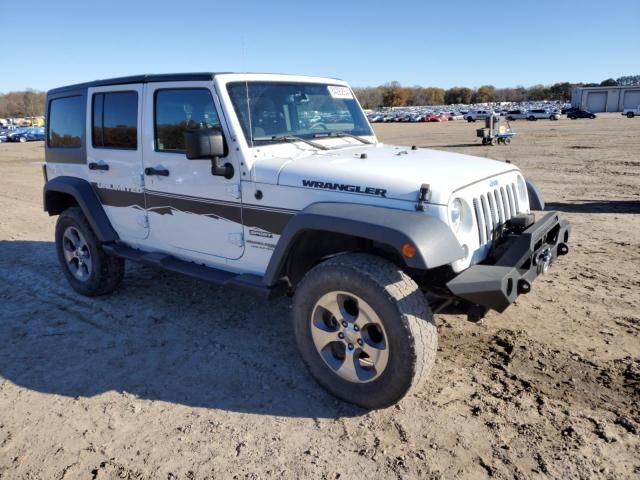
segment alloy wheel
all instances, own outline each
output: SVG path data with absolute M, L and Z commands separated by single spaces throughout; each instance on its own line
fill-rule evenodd
M 70 226 L 64 231 L 62 244 L 64 256 L 67 263 L 67 267 L 76 279 L 84 282 L 90 277 L 92 270 L 91 254 L 86 240 L 81 232 L 75 227 Z
M 370 305 L 357 296 L 347 292 L 335 291 L 323 295 L 316 303 L 312 311 L 310 325 L 312 338 L 317 352 L 331 370 L 345 380 L 355 383 L 365 383 L 375 380 L 385 371 L 389 360 L 389 347 L 386 333 L 380 318 Z

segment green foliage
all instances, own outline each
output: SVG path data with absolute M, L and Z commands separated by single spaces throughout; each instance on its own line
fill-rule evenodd
M 611 78 L 604 80 L 600 83 L 600 86 L 617 86 L 618 84 L 618 83 L 615 79 Z
M 624 76 L 620 77 L 616 80 L 618 85 L 621 86 L 640 86 L 640 75 L 635 75 L 631 76 Z

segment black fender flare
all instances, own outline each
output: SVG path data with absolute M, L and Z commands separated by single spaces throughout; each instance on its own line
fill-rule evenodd
M 68 205 L 64 202 L 60 202 L 60 196 L 55 194 L 63 194 L 71 196 L 82 210 L 90 225 L 98 238 L 102 242 L 113 242 L 119 240 L 119 236 L 111 224 L 101 203 L 93 188 L 89 182 L 81 178 L 66 176 L 60 176 L 47 181 L 44 187 L 43 192 L 44 209 L 51 216 L 60 214 Z
M 529 179 L 525 179 L 528 194 L 529 204 L 530 209 L 535 210 L 543 211 L 545 208 L 545 202 L 541 192 L 535 184 Z
M 329 232 L 355 236 L 391 246 L 399 252 L 404 244 L 409 243 L 416 247 L 416 254 L 412 257 L 401 256 L 409 268 L 425 270 L 448 264 L 464 257 L 464 251 L 449 226 L 437 218 L 415 211 L 400 210 L 380 206 L 346 203 L 321 202 L 310 205 L 295 215 L 287 224 L 280 237 L 263 278 L 265 285 L 275 285 L 283 275 L 288 254 L 298 238 L 303 232 L 316 231 Z

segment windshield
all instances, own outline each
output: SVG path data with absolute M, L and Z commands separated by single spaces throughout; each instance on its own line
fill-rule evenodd
M 248 143 L 252 145 L 276 141 L 286 141 L 283 137 L 293 136 L 305 139 L 317 138 L 321 134 L 328 134 L 339 132 L 360 136 L 369 136 L 373 134 L 363 113 L 349 88 L 336 85 L 301 83 L 264 82 L 239 82 L 228 84 L 227 88 L 233 105 Z

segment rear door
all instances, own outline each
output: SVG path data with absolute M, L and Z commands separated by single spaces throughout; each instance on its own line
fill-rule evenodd
M 182 84 L 170 83 L 149 83 L 145 85 L 144 140 L 149 147 L 144 154 L 145 180 L 146 187 L 145 196 L 151 231 L 149 241 L 182 257 L 203 258 L 216 262 L 216 257 L 223 259 L 236 259 L 241 257 L 244 251 L 239 165 L 240 161 L 235 148 L 229 148 L 229 155 L 223 160 L 233 165 L 235 173 L 232 179 L 211 175 L 211 160 L 188 160 L 185 154 L 183 134 L 186 129 L 221 128 L 228 142 L 230 137 L 225 123 L 219 114 L 221 110 L 212 82 L 186 82 Z
M 122 240 L 129 241 L 145 239 L 149 232 L 144 200 L 142 169 L 141 117 L 143 97 L 143 89 L 141 84 L 88 88 L 87 139 L 87 162 L 89 169 L 88 176 L 105 209 L 106 214 Z

